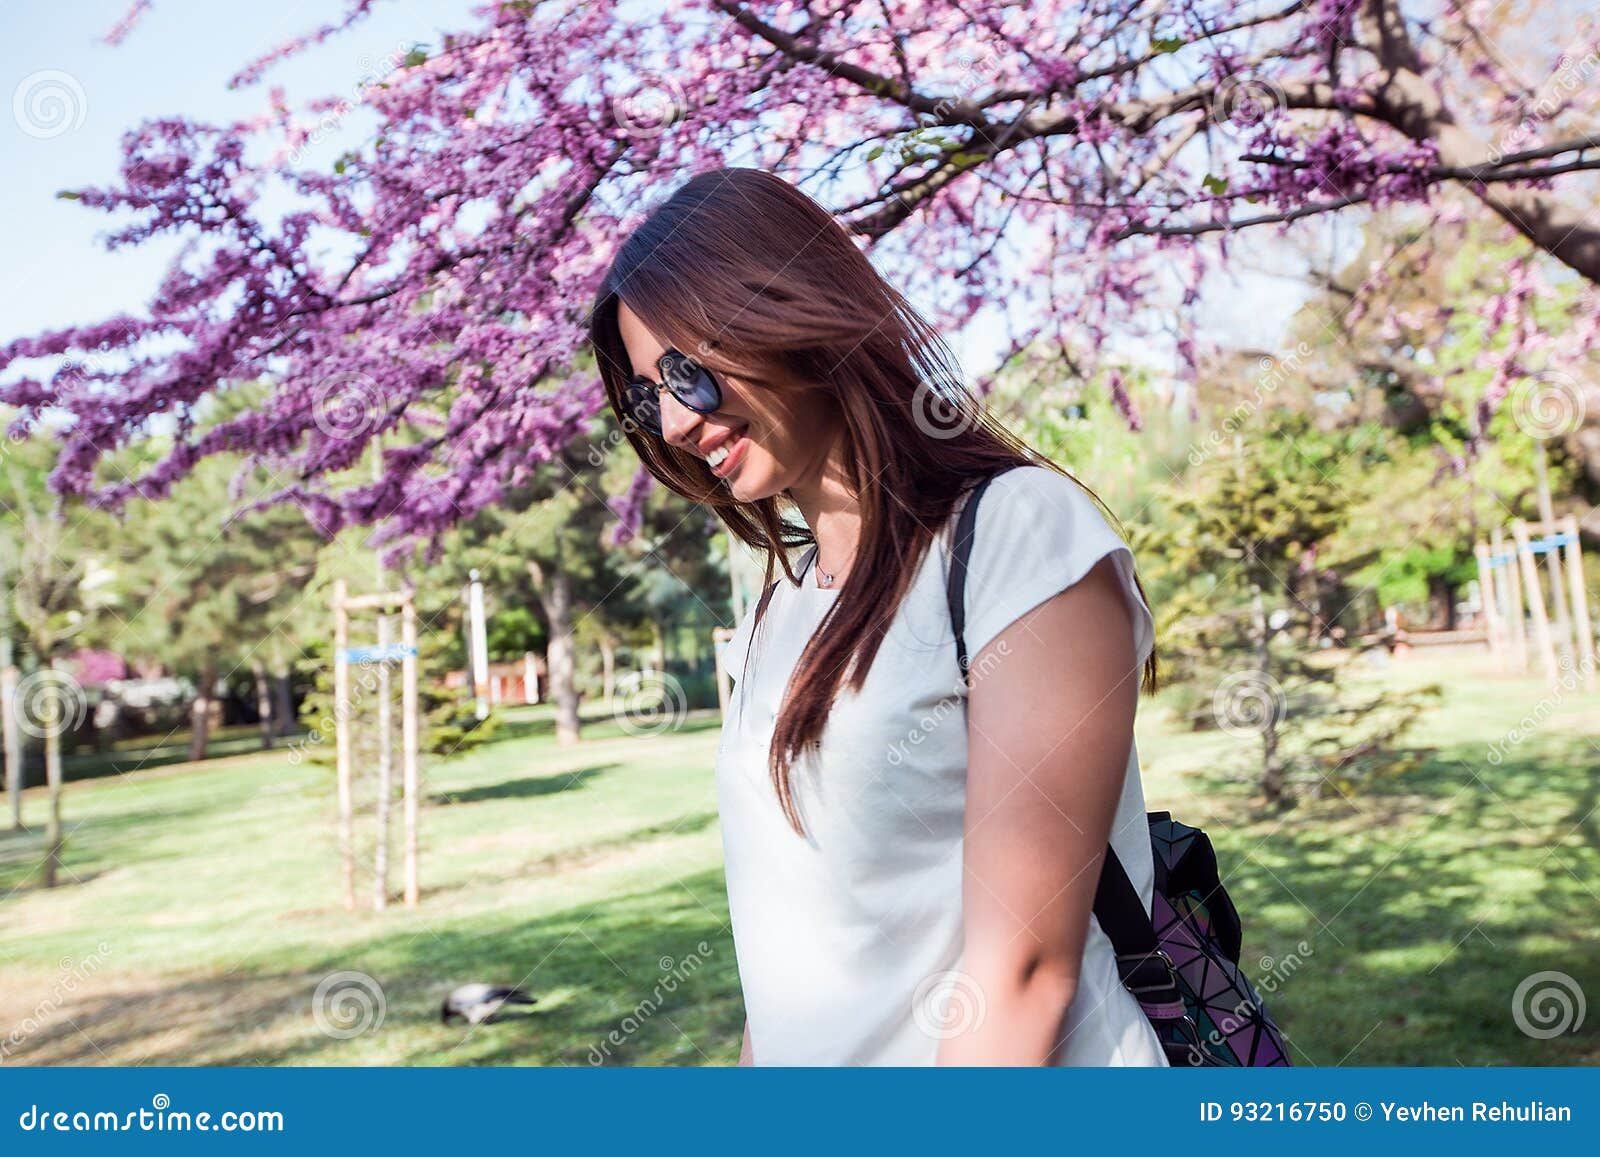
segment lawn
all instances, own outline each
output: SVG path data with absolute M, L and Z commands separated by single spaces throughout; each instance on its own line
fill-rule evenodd
M 598 715 L 578 748 L 557 747 L 543 708 L 512 711 L 492 744 L 427 770 L 421 908 L 347 914 L 338 905 L 331 776 L 280 751 L 68 785 L 66 885 L 48 893 L 34 879 L 46 800 L 36 789 L 26 799 L 29 834 L 0 833 L 0 1048 L 10 1063 L 147 1064 L 725 1064 L 736 1059 L 742 1014 L 723 888 L 710 768 L 718 736 L 714 712 L 659 737 L 633 737 Z M 1420 766 L 1360 798 L 1313 801 L 1281 816 L 1255 811 L 1249 787 L 1250 744 L 1226 735 L 1177 732 L 1157 699 L 1142 710 L 1139 741 L 1149 804 L 1210 829 L 1246 924 L 1245 963 L 1291 1035 L 1298 1064 L 1571 1064 L 1600 1062 L 1600 1035 L 1591 1016 L 1578 1032 L 1540 1041 L 1517 1029 L 1512 992 L 1530 974 L 1558 970 L 1600 994 L 1600 818 L 1600 695 L 1550 695 L 1536 681 L 1497 679 L 1476 661 L 1433 659 L 1381 675 L 1387 681 L 1449 677 L 1449 697 L 1414 737 Z M 477 1028 L 439 1023 L 438 1004 L 452 985 L 473 980 L 524 982 L 540 1000 L 531 1013 Z M 318 984 L 340 972 L 363 973 L 375 985 L 315 1007 Z M 1488 753 L 1530 714 L 1540 723 L 1496 765 Z

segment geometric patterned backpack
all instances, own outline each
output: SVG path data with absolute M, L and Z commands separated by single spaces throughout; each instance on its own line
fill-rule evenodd
M 1221 882 L 1213 847 L 1203 831 L 1172 820 L 1168 812 L 1148 813 L 1154 865 L 1153 910 L 1148 914 L 1113 848 L 1108 846 L 1095 898 L 1094 913 L 1115 951 L 1119 977 L 1147 1015 L 1172 1066 L 1285 1067 L 1291 1064 L 1284 1038 L 1240 967 L 1242 928 L 1238 913 Z M 959 517 L 948 589 L 960 671 L 967 677 L 969 662 L 964 639 L 965 609 L 964 591 L 978 500 L 991 479 L 985 479 L 973 490 Z

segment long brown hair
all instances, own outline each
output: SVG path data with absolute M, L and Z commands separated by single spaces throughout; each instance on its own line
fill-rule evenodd
M 624 385 L 633 373 L 617 320 L 622 301 L 655 333 L 706 366 L 770 388 L 807 390 L 842 419 L 848 485 L 861 505 L 861 535 L 850 576 L 798 660 L 775 726 L 769 765 L 780 805 L 795 830 L 804 834 L 789 775 L 793 760 L 818 743 L 833 702 L 845 683 L 858 692 L 897 609 L 934 537 L 949 519 L 961 495 L 984 477 L 1013 466 L 1033 464 L 1071 473 L 1033 451 L 977 404 L 965 387 L 947 345 L 874 268 L 841 225 L 820 205 L 780 177 L 757 169 L 720 169 L 697 175 L 654 211 L 622 244 L 599 289 L 591 320 L 591 338 L 605 389 L 620 420 Z M 798 582 L 786 551 L 815 541 L 809 526 L 784 521 L 777 496 L 741 503 L 711 473 L 704 460 L 622 420 L 626 435 L 653 476 L 677 494 L 710 507 L 735 537 L 768 555 L 764 586 L 770 586 L 779 565 L 790 582 Z M 1153 653 L 1143 666 L 1142 689 L 1155 691 L 1159 669 Z M 1116 526 L 1116 519 L 1093 492 L 1084 487 Z

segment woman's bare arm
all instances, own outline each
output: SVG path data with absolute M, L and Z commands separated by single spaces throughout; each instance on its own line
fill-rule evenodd
M 1076 991 L 1093 899 L 1129 756 L 1140 678 L 1129 606 L 1110 556 L 1076 583 L 1007 627 L 973 659 L 968 706 L 969 748 L 963 891 L 965 938 L 961 983 L 975 991 L 958 994 L 964 1031 L 941 1042 L 940 1065 L 1039 1065 L 1050 1061 L 1065 1010 Z

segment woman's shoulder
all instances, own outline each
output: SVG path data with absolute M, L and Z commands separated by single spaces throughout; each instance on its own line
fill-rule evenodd
M 975 518 L 967 582 L 969 652 L 973 654 L 1008 624 L 1058 592 L 1078 582 L 1102 559 L 1111 556 L 1135 617 L 1136 646 L 1142 659 L 1153 646 L 1153 619 L 1136 582 L 1132 551 L 1112 521 L 1086 487 L 1061 470 L 1032 463 L 1007 470 L 994 478 L 981 497 Z
M 1107 534 L 1120 540 L 1121 536 L 1089 490 L 1069 474 L 1051 466 L 1030 463 L 1009 469 L 994 477 L 981 498 L 977 516 L 978 531 L 997 527 L 1009 533 L 1058 538 L 1059 546 L 1089 538 L 1083 545 L 1099 545 Z

